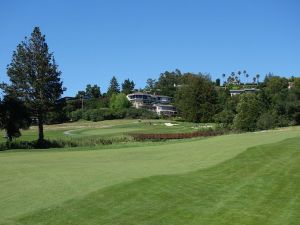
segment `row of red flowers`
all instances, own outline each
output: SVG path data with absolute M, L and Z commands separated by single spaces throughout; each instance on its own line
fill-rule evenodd
M 155 133 L 151 134 L 141 133 L 132 133 L 128 134 L 130 135 L 136 140 L 154 140 L 173 139 L 181 139 L 197 137 L 204 137 L 221 135 L 224 133 L 220 131 L 195 131 L 197 132 L 185 133 L 169 133 L 159 134 Z

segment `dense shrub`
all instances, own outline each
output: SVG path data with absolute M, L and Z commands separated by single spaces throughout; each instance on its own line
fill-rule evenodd
M 69 116 L 72 122 L 73 121 L 77 121 L 81 119 L 82 119 L 83 110 L 79 109 L 77 110 L 76 110 L 70 113 Z
M 104 120 L 104 117 L 100 110 L 92 110 L 90 113 L 90 117 L 89 117 L 91 121 L 100 121 Z
M 99 112 L 102 116 L 103 114 L 103 119 L 105 120 L 109 120 L 114 119 L 114 111 L 108 108 L 102 108 L 104 109 L 99 109 Z
M 62 110 L 58 111 L 54 111 L 48 112 L 45 116 L 44 121 L 45 119 L 45 124 L 57 124 L 69 121 L 69 117 L 67 116 L 66 112 L 65 112 Z
M 33 149 L 40 148 L 38 149 L 55 148 L 63 148 L 65 144 L 60 141 L 50 140 L 52 141 L 46 140 L 43 141 L 14 141 L 10 142 L 0 143 L 0 151 L 12 149 Z
M 109 106 L 110 104 L 110 108 L 117 110 L 122 109 L 129 108 L 131 105 L 130 101 L 129 101 L 124 93 L 120 93 L 118 94 L 114 94 L 111 96 Z
M 300 126 L 300 112 L 297 112 L 294 114 L 295 122 L 298 126 L 299 124 Z
M 158 115 L 154 112 L 144 109 L 143 109 L 130 108 L 126 110 L 126 118 L 137 119 L 157 119 L 158 117 Z
M 199 75 L 192 74 L 186 74 L 182 77 L 183 81 L 183 85 L 176 91 L 175 98 L 175 105 L 178 110 L 181 117 L 190 122 L 212 122 L 212 119 L 215 113 L 215 108 L 217 101 L 217 93 L 208 75 L 197 74 Z
M 235 113 L 231 110 L 224 109 L 224 110 L 214 116 L 214 121 L 218 123 L 223 124 L 224 127 L 226 128 L 230 128 L 231 125 L 235 116 Z
M 277 122 L 277 126 L 280 127 L 284 127 L 292 125 L 296 125 L 294 123 L 294 121 L 289 120 L 289 119 L 288 117 L 284 115 L 280 115 L 279 117 L 278 115 Z
M 268 112 L 262 113 L 258 119 L 257 122 L 257 129 L 262 130 L 266 130 L 275 128 L 278 124 L 278 116 L 275 112 L 269 111 Z
M 87 109 L 91 109 L 104 108 L 108 106 L 108 99 L 107 99 L 103 97 L 99 98 L 95 98 L 89 99 L 84 101 L 84 107 Z
M 90 119 L 91 117 L 90 116 L 92 112 L 91 111 L 93 110 L 85 110 L 87 111 L 83 111 L 82 118 L 82 119 L 87 120 L 92 120 Z
M 250 93 L 248 94 L 242 94 L 240 98 L 240 100 L 237 106 L 237 113 L 235 116 L 233 123 L 234 129 L 238 130 L 239 131 L 253 131 L 257 129 L 257 126 L 256 128 L 258 117 L 260 116 L 262 109 L 262 105 L 260 100 L 257 95 Z
M 113 115 L 114 119 L 121 119 L 126 117 L 126 115 L 127 109 L 118 109 L 120 110 L 115 110 L 113 111 Z

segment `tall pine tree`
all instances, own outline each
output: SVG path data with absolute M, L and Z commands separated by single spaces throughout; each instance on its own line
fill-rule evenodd
M 133 92 L 135 85 L 135 83 L 134 82 L 129 80 L 130 79 L 126 79 L 122 84 L 122 92 L 126 95 L 127 95 Z
M 17 97 L 25 101 L 25 102 L 31 109 L 33 116 L 36 116 L 38 120 L 38 126 L 39 132 L 38 139 L 41 143 L 44 139 L 43 125 L 45 115 L 60 97 L 64 90 L 60 77 L 61 73 L 59 70 L 54 58 L 53 53 L 49 53 L 48 45 L 45 40 L 45 36 L 41 32 L 39 27 L 35 27 L 30 37 L 26 39 L 18 45 L 16 51 L 13 52 L 12 61 L 7 68 L 7 74 L 10 79 L 10 84 L 2 84 L 2 88 L 7 95 Z
M 107 92 L 107 94 L 110 98 L 113 94 L 117 94 L 120 93 L 120 87 L 118 82 L 115 76 L 114 75 L 110 81 L 110 85 Z

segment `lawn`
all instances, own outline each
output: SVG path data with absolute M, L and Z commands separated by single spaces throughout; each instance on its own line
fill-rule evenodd
M 198 139 L 145 146 L 97 150 L 97 147 L 87 151 L 62 151 L 0 152 L 0 224 L 256 224 L 296 224 L 299 220 L 295 212 L 299 211 L 299 172 L 300 162 L 299 155 L 300 127 L 293 127 L 274 131 L 226 135 L 204 139 Z

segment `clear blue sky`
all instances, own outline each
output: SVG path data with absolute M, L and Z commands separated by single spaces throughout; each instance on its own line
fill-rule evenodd
M 7 81 L 6 72 L 6 66 L 10 61 L 13 52 L 21 41 L 32 32 L 34 26 L 39 26 L 45 35 L 50 48 L 54 53 L 61 70 L 64 84 L 67 88 L 65 95 L 73 95 L 89 83 L 99 85 L 102 91 L 106 91 L 109 81 L 114 74 L 120 83 L 127 78 L 133 79 L 138 87 L 144 87 L 147 78 L 158 78 L 159 74 L 167 70 L 173 70 L 177 68 L 184 72 L 197 72 L 210 73 L 213 79 L 220 77 L 222 73 L 246 69 L 251 76 L 258 73 L 262 76 L 269 72 L 286 76 L 300 76 L 300 0 L 164 0 L 97 0 L 67 1 L 55 0 L 47 1 L 29 0 L 25 1 L 3 0 L 0 5 L 0 81 Z

